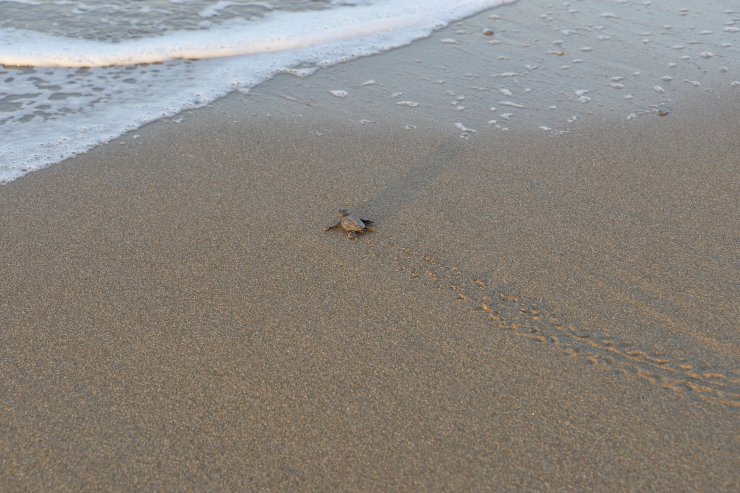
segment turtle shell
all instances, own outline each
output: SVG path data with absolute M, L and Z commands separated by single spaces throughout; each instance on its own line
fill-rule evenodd
M 358 217 L 352 214 L 350 214 L 341 218 L 341 225 L 344 230 L 349 232 L 352 231 L 357 232 L 361 232 L 366 230 L 366 226 L 364 222 Z

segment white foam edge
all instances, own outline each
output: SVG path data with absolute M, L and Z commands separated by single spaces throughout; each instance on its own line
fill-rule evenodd
M 417 0 L 401 2 L 397 0 L 379 0 L 373 4 L 349 7 L 340 7 L 318 11 L 288 12 L 271 12 L 260 22 L 247 24 L 231 23 L 203 31 L 183 31 L 171 32 L 159 37 L 138 39 L 116 43 L 57 37 L 33 31 L 9 28 L 0 30 L 0 64 L 8 66 L 58 67 L 98 67 L 162 62 L 179 59 L 204 59 L 289 51 L 346 40 L 367 38 L 382 33 L 412 31 L 419 35 L 419 30 L 425 31 L 426 35 L 454 21 L 503 4 L 512 3 L 516 0 Z

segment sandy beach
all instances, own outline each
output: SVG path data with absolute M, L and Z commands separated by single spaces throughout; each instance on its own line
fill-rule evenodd
M 103 146 L 0 187 L 0 484 L 8 491 L 734 491 L 740 488 L 737 252 L 740 89 L 736 46 L 690 44 L 702 29 L 740 42 L 723 1 L 701 16 L 635 3 L 594 2 L 544 8 L 523 0 L 458 23 L 408 47 L 324 69 L 305 79 L 284 74 L 250 91 L 142 128 Z M 342 233 L 322 231 L 345 206 L 376 221 L 375 231 L 350 242 Z M 619 46 L 599 45 L 598 35 L 611 35 Z

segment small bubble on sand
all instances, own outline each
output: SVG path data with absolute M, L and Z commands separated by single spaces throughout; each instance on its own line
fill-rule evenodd
M 708 35 L 713 34 L 713 31 L 709 30 L 703 30 L 699 32 L 699 34 L 704 35 Z
M 509 120 L 513 114 L 514 113 L 503 113 L 499 115 L 499 117 L 505 120 Z
M 417 125 L 407 125 L 404 127 L 406 130 L 410 130 L 418 128 L 415 126 Z
M 404 92 L 395 92 L 391 94 L 392 99 L 393 98 L 399 97 L 404 94 L 402 93 Z
M 675 68 L 678 64 L 674 62 L 671 62 L 668 64 L 669 68 Z
M 529 70 L 536 70 L 538 67 L 538 65 L 531 64 L 527 64 L 525 67 Z
M 593 48 L 589 46 L 585 46 L 585 47 L 580 48 L 580 51 L 585 52 L 589 52 L 593 51 Z
M 446 44 L 459 44 L 459 41 L 456 40 L 451 38 L 444 38 L 440 40 L 441 43 Z
M 330 91 L 329 91 L 332 95 L 339 98 L 343 98 L 347 97 L 348 93 L 346 91 L 342 90 L 332 90 Z
M 589 93 L 591 91 L 589 90 L 584 89 L 581 89 L 574 91 L 574 94 L 579 97 Z
M 667 75 L 662 77 L 661 76 L 661 80 L 668 82 L 669 81 L 673 80 L 673 77 Z
M 471 134 L 477 133 L 476 129 L 469 128 L 459 122 L 457 122 L 453 125 L 457 128 L 462 132 L 462 137 L 466 137 Z
M 376 83 L 376 81 L 372 79 L 368 79 L 361 84 L 364 86 L 375 85 Z
M 636 118 L 636 114 L 634 113 L 632 113 L 627 116 L 627 120 L 632 120 Z
M 623 80 L 626 78 L 622 76 L 614 76 L 613 78 L 612 76 L 610 80 L 614 82 L 618 82 Z
M 732 82 L 731 82 L 730 86 L 733 87 L 739 87 L 740 85 L 740 81 L 736 80 Z
M 701 51 L 700 56 L 701 56 L 708 59 L 713 57 L 714 56 L 712 52 L 706 51 L 702 52 Z
M 499 105 L 504 106 L 516 108 L 526 108 L 525 106 L 511 101 L 499 101 L 498 103 Z
M 545 131 L 549 131 L 553 129 L 551 128 L 552 127 L 542 126 L 537 127 L 541 130 Z
M 625 87 L 624 84 L 618 83 L 610 83 L 610 86 L 616 89 L 622 89 Z
M 418 107 L 419 105 L 419 103 L 418 102 L 410 101 L 399 101 L 395 104 L 402 106 L 413 107 Z
M 586 103 L 591 101 L 591 98 L 587 96 L 581 96 L 577 99 L 582 103 Z
M 511 97 L 513 94 L 509 89 L 505 88 L 501 88 L 500 91 L 503 95 Z
M 665 92 L 664 87 L 663 89 L 660 85 L 656 85 L 652 88 L 657 92 L 659 93 L 663 93 Z
M 733 26 L 729 26 L 724 28 L 724 31 L 730 33 L 736 33 L 740 31 L 740 28 L 738 28 Z
M 489 110 L 492 111 L 497 111 L 497 108 L 495 107 L 490 107 Z

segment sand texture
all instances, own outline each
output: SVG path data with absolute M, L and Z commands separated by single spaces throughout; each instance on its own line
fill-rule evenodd
M 452 27 L 410 47 L 322 71 L 304 80 L 284 74 L 244 95 L 233 95 L 175 121 L 158 122 L 73 159 L 0 187 L 0 483 L 6 491 L 735 491 L 740 488 L 737 251 L 740 139 L 737 132 L 738 94 L 719 71 L 708 72 L 700 93 L 689 83 L 664 100 L 606 101 L 567 125 L 579 100 L 567 78 L 562 80 L 562 102 L 534 90 L 509 130 L 485 122 L 502 98 L 480 89 L 484 76 L 469 77 L 457 64 L 487 75 L 500 71 L 471 48 L 462 62 Z M 463 24 L 472 34 L 508 15 L 523 38 L 545 39 L 539 11 L 523 2 L 473 18 Z M 338 232 L 323 232 L 343 205 L 376 220 L 376 231 L 351 242 Z M 587 81 L 614 62 L 614 57 L 599 55 Z M 437 94 L 419 80 L 446 80 Z M 543 120 L 551 103 L 561 128 Z M 661 105 L 671 106 L 667 117 L 652 111 Z M 441 45 L 454 51 L 440 62 Z M 330 90 L 347 90 L 347 98 L 336 98 Z

